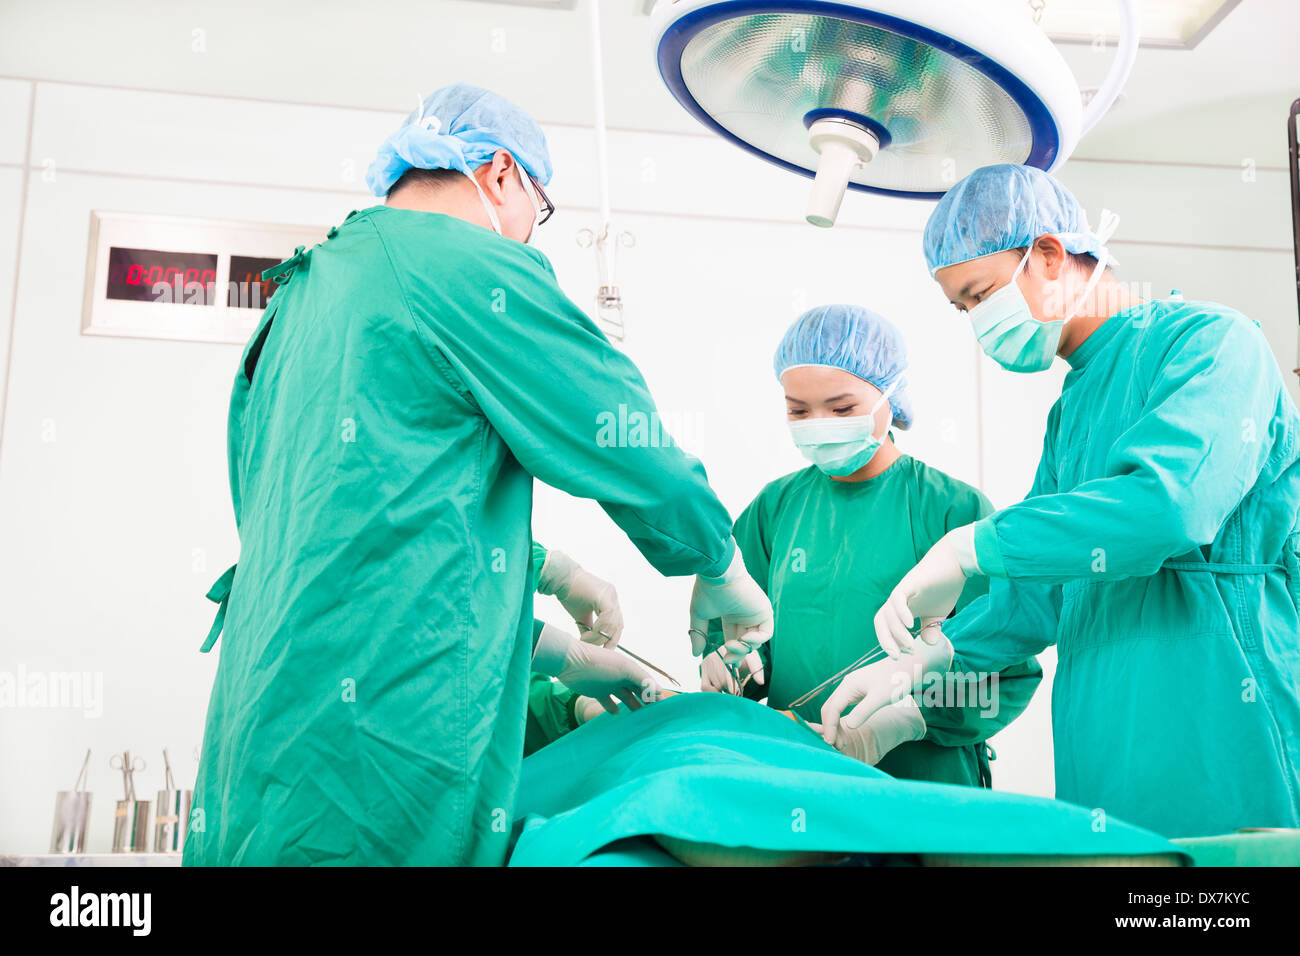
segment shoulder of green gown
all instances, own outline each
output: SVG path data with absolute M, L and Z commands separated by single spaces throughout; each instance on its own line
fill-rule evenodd
M 420 258 L 437 258 L 445 263 L 449 253 L 458 265 L 468 257 L 480 257 L 484 266 L 510 264 L 522 267 L 538 267 L 554 277 L 554 271 L 547 257 L 539 250 L 524 243 L 502 237 L 492 230 L 446 214 L 378 205 L 361 211 L 345 225 L 360 225 L 368 220 L 387 237 L 413 240 L 401 250 L 389 250 L 415 255 Z
M 761 509 L 767 511 L 777 510 L 792 493 L 797 494 L 816 484 L 821 475 L 815 466 L 811 466 L 789 473 L 771 481 L 757 494 L 746 510 Z
M 946 511 L 955 522 L 949 527 L 956 527 L 979 520 L 994 511 L 993 505 L 984 493 L 977 488 L 945 472 L 918 459 L 907 456 L 911 462 L 921 494 L 931 498 L 938 503 L 946 503 Z
M 1140 335 L 1148 342 L 1173 342 L 1185 335 L 1192 334 L 1219 325 L 1228 328 L 1243 322 L 1259 330 L 1259 323 L 1237 310 L 1219 303 L 1207 301 L 1187 301 L 1176 299 L 1156 299 L 1119 313 L 1109 321 L 1118 320 L 1123 331 L 1116 339 L 1129 338 Z M 1164 353 L 1152 352 L 1152 357 L 1162 358 Z
M 1231 338 L 1238 342 L 1245 341 L 1241 335 L 1264 337 L 1259 323 L 1237 310 L 1216 302 L 1158 298 L 1113 316 L 1099 331 L 1105 333 L 1096 354 L 1118 349 L 1117 355 L 1129 353 L 1124 359 L 1145 376 L 1156 374 L 1171 357 L 1185 348 L 1202 349 L 1209 342 Z M 1066 390 L 1077 383 L 1085 369 L 1073 368 L 1066 382 Z

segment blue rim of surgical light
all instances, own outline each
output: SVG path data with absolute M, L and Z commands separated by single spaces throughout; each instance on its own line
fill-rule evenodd
M 822 119 L 838 119 L 845 120 L 863 127 L 873 134 L 879 143 L 879 149 L 886 149 L 892 141 L 892 136 L 884 125 L 866 115 L 843 109 L 835 108 L 818 108 L 809 111 L 804 116 L 802 121 L 805 128 L 809 128 L 815 122 Z
M 702 124 L 751 154 L 807 178 L 814 178 L 815 172 L 775 156 L 741 139 L 717 122 L 691 95 L 681 71 L 681 55 L 694 36 L 719 22 L 744 16 L 767 14 L 801 14 L 822 15 L 878 28 L 931 46 L 963 62 L 991 80 L 1013 100 L 1025 116 L 1032 134 L 1032 147 L 1024 164 L 1047 170 L 1058 154 L 1061 135 L 1045 103 L 1019 78 L 983 54 L 953 38 L 902 19 L 825 0 L 778 3 L 753 0 L 715 3 L 686 13 L 668 27 L 660 41 L 657 59 L 662 79 L 678 102 Z M 847 186 L 858 191 L 915 199 L 940 199 L 947 191 L 925 192 L 892 189 L 851 182 Z

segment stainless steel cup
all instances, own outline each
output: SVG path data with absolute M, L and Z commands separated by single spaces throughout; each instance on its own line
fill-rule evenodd
M 115 853 L 141 853 L 148 852 L 148 836 L 151 805 L 149 801 L 144 801 L 124 799 L 116 801 L 113 838 L 111 850 Z
M 84 853 L 92 798 L 92 793 L 82 790 L 59 791 L 56 796 L 56 802 L 50 852 L 63 854 Z
M 155 818 L 154 852 L 161 853 L 180 853 L 183 849 L 192 802 L 193 790 L 159 790 L 157 794 L 157 814 Z

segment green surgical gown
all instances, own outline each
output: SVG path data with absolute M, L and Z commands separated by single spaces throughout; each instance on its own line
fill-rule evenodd
M 544 674 L 533 672 L 529 679 L 523 756 L 527 756 L 576 728 L 575 703 L 578 696 L 561 683 Z M 530 590 L 536 591 L 538 576 L 547 556 L 547 548 L 534 540 L 531 547 L 532 574 L 530 580 Z M 532 642 L 535 649 L 544 621 L 534 620 Z
M 878 648 L 872 618 L 901 578 L 949 530 L 972 523 L 993 510 L 979 491 L 905 454 L 881 474 L 863 482 L 840 482 L 811 467 L 769 483 L 737 520 L 734 532 L 747 568 L 768 594 L 775 611 L 775 634 L 762 651 L 768 679 L 767 687 L 751 682 L 746 689 L 748 696 L 766 695 L 770 706 L 781 709 L 863 655 Z M 1010 664 L 980 689 L 990 694 L 996 685 L 996 714 L 993 707 L 922 706 L 928 729 L 924 739 L 897 746 L 877 766 L 896 777 L 971 785 L 988 784 L 984 742 L 1023 711 L 1043 675 L 1038 663 L 1030 657 Z M 834 682 L 794 711 L 807 720 L 820 721 L 820 708 L 838 683 Z M 961 607 L 986 590 L 984 579 L 972 579 L 962 596 Z
M 353 214 L 322 243 L 269 271 L 282 282 L 240 362 L 229 411 L 228 467 L 240 543 L 239 563 L 209 593 L 222 606 L 206 650 L 224 622 L 185 854 L 186 864 L 502 864 L 523 752 L 533 628 L 530 520 L 534 477 L 576 496 L 595 499 L 661 574 L 722 574 L 731 559 L 730 518 L 708 485 L 701 464 L 670 443 L 602 440 L 601 421 L 623 407 L 650 417 L 657 412 L 639 371 L 562 292 L 544 255 L 462 220 L 426 212 L 376 207 Z
M 1166 299 L 1113 315 L 1068 358 L 1071 369 L 1049 417 L 1041 461 L 1029 497 L 976 525 L 976 554 L 982 570 L 992 575 L 990 592 L 957 615 L 946 630 L 957 651 L 956 667 L 995 668 L 1056 643 L 1059 661 L 1053 691 L 1056 796 L 1174 837 L 1209 835 L 1247 826 L 1300 827 L 1300 618 L 1300 419 L 1261 330 L 1241 314 L 1216 304 Z

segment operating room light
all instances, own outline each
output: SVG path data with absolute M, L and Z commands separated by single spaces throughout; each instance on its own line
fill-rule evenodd
M 678 102 L 706 126 L 745 149 L 784 168 L 815 179 L 806 218 L 819 227 L 833 225 L 845 189 L 933 200 L 978 166 L 1017 162 L 1052 171 L 1068 158 L 1080 138 L 1113 102 L 1132 62 L 1137 33 L 1129 29 L 1103 90 L 1084 111 L 1075 77 L 1048 37 L 1029 19 L 995 3 L 953 3 L 948 0 L 864 0 L 772 2 L 768 0 L 662 0 L 653 12 L 658 66 L 663 79 Z M 1131 17 L 1129 0 L 1119 0 L 1119 8 Z

